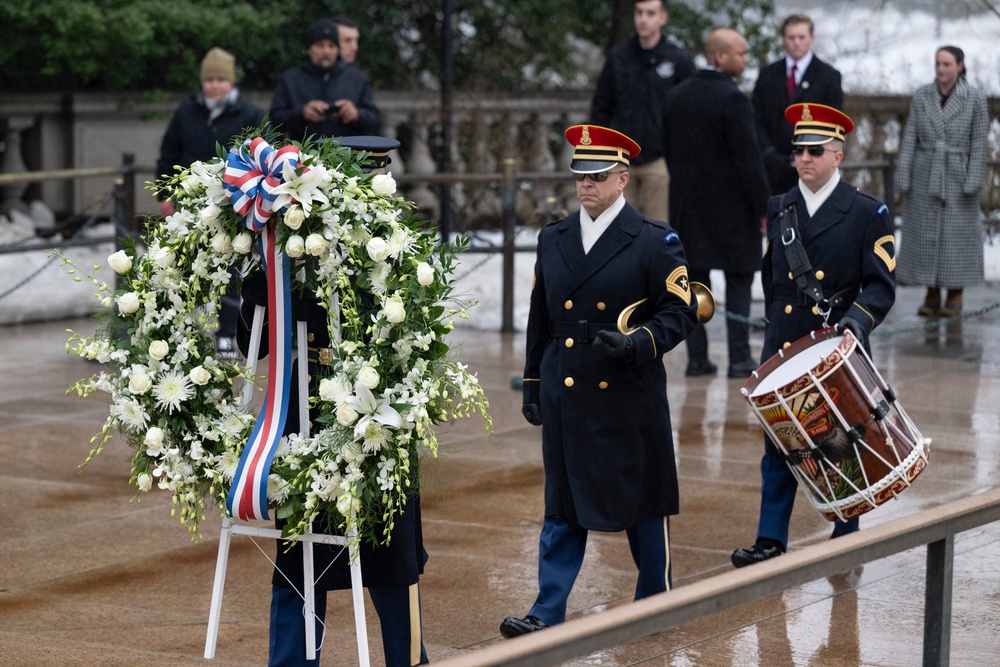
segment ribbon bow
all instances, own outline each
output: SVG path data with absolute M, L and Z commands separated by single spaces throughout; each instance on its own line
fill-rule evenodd
M 248 230 L 260 232 L 261 255 L 266 270 L 268 289 L 268 310 L 271 324 L 268 328 L 269 355 L 266 392 L 262 408 L 250 437 L 243 451 L 227 497 L 226 505 L 229 514 L 244 520 L 268 519 L 267 486 L 271 463 L 284 432 L 291 385 L 291 322 L 290 261 L 278 244 L 275 225 L 268 223 L 274 212 L 272 206 L 277 196 L 274 190 L 284 182 L 284 167 L 297 168 L 299 149 L 292 145 L 275 150 L 263 139 L 258 137 L 230 150 L 223 178 L 224 187 L 234 208 L 243 218 L 241 224 Z

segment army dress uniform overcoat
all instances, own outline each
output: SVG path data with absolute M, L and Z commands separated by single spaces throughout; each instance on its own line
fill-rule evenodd
M 829 325 L 837 324 L 845 314 L 860 322 L 867 335 L 882 321 L 895 301 L 895 255 L 891 220 L 885 204 L 841 180 L 813 216 L 809 215 L 798 185 L 787 194 L 787 202 L 795 202 L 802 242 L 826 297 L 840 296 L 828 319 Z M 814 302 L 796 288 L 782 244 L 779 218 L 781 196 L 769 199 L 767 218 L 767 247 L 762 275 L 768 324 L 766 328 L 761 363 L 768 359 L 785 345 L 824 327 L 823 318 L 813 311 Z
M 678 513 L 678 493 L 662 356 L 686 338 L 696 325 L 696 300 L 689 290 L 685 252 L 675 232 L 666 223 L 650 221 L 628 204 L 585 255 L 582 244 L 579 211 L 544 228 L 539 235 L 527 330 L 524 402 L 541 404 L 546 516 L 563 515 L 572 524 L 589 530 L 622 531 L 639 520 Z M 598 357 L 591 344 L 600 330 L 613 330 L 621 310 L 646 298 L 629 319 L 635 355 L 632 359 Z

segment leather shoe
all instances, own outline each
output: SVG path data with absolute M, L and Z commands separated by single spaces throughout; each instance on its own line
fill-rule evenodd
M 509 639 L 513 638 L 549 627 L 545 623 L 536 617 L 528 615 L 524 619 L 511 616 L 505 618 L 500 625 L 500 632 L 503 637 Z
M 748 548 L 740 548 L 734 551 L 731 556 L 731 560 L 734 566 L 738 568 L 757 563 L 776 557 L 782 554 L 783 550 L 779 543 L 767 541 L 769 542 L 759 542 Z
M 710 375 L 714 375 L 717 371 L 717 366 L 708 360 L 690 360 L 684 375 L 691 377 Z
M 738 362 L 729 366 L 728 373 L 728 378 L 739 379 L 747 379 L 758 367 L 757 363 L 749 359 L 744 361 Z

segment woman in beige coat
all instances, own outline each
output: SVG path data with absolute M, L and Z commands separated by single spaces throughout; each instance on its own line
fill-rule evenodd
M 989 121 L 985 93 L 967 83 L 963 51 L 957 47 L 945 46 L 937 50 L 935 62 L 935 82 L 919 88 L 914 94 L 902 141 L 897 174 L 897 186 L 906 196 L 896 274 L 898 283 L 927 286 L 927 295 L 917 314 L 928 317 L 955 317 L 961 313 L 963 287 L 980 283 L 984 280 L 983 242 L 979 198 L 985 174 L 986 138 Z M 948 289 L 946 298 L 942 304 L 941 288 Z

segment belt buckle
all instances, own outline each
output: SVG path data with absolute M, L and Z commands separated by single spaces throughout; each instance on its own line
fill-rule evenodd
M 317 351 L 317 360 L 320 365 L 328 366 L 332 364 L 333 358 L 333 350 L 330 348 L 319 348 Z
M 585 343 L 589 341 L 589 329 L 587 320 L 578 320 L 576 324 L 576 332 L 575 341 L 581 343 Z

